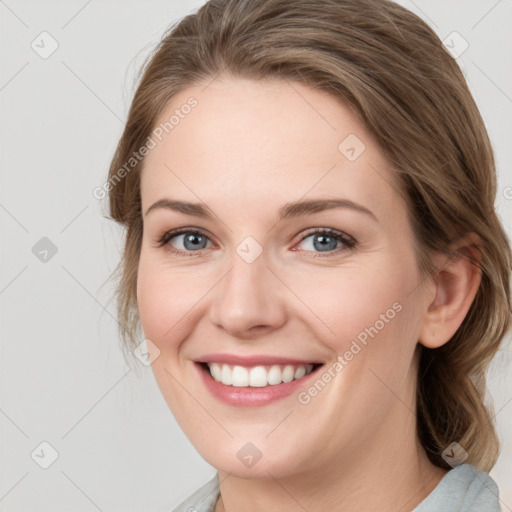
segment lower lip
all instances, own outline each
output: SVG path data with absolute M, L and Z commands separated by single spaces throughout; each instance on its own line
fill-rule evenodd
M 208 390 L 217 398 L 223 402 L 233 406 L 246 407 L 256 407 L 266 405 L 296 393 L 302 389 L 317 372 L 320 367 L 315 368 L 311 373 L 300 379 L 294 380 L 290 382 L 262 387 L 238 387 L 229 385 L 225 385 L 213 379 L 201 364 L 195 363 L 199 371 L 200 375 Z

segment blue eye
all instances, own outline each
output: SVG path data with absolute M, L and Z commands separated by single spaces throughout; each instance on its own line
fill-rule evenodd
M 303 251 L 315 253 L 327 253 L 326 256 L 334 255 L 356 246 L 356 241 L 350 236 L 340 231 L 328 228 L 317 228 L 311 230 L 301 238 L 299 245 L 310 239 L 312 240 L 305 243 L 306 247 Z M 172 252 L 181 256 L 193 256 L 205 249 L 209 248 L 207 245 L 210 240 L 206 234 L 199 230 L 184 228 L 165 233 L 158 241 L 158 247 L 165 246 Z M 175 247 L 181 243 L 182 247 Z
M 318 251 L 323 252 L 337 249 L 340 242 L 337 238 L 331 235 L 327 235 L 323 234 L 317 234 L 309 235 L 301 240 L 303 242 L 311 238 L 311 241 L 305 249 L 306 250 L 312 250 L 311 248 Z
M 205 234 L 196 230 L 184 229 L 166 233 L 159 242 L 159 245 L 170 245 L 171 240 L 175 239 L 182 243 L 185 250 L 178 248 L 177 249 L 173 246 L 176 252 L 197 252 L 206 248 L 206 245 L 209 239 Z
M 328 228 L 321 228 L 310 232 L 301 238 L 301 243 L 309 239 L 312 240 L 307 242 L 305 250 L 308 251 L 324 253 L 337 253 L 341 251 L 355 247 L 356 241 L 351 237 L 339 231 Z

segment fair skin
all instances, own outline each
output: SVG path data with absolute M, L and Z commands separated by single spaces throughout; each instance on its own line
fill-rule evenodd
M 222 497 L 215 510 L 256 512 L 317 510 L 410 511 L 434 489 L 446 472 L 430 463 L 416 436 L 415 398 L 418 342 L 435 349 L 448 341 L 463 320 L 477 291 L 480 275 L 466 258 L 436 257 L 438 272 L 425 280 L 418 268 L 406 205 L 382 152 L 353 112 L 331 96 L 300 84 L 277 80 L 260 82 L 227 77 L 188 88 L 173 98 L 156 124 L 164 122 L 193 95 L 198 105 L 147 155 L 140 182 L 144 228 L 138 275 L 137 298 L 144 333 L 161 351 L 152 366 L 156 381 L 178 423 L 204 459 L 218 470 Z M 402 307 L 307 405 L 299 402 L 296 393 L 259 407 L 243 407 L 226 404 L 211 394 L 198 375 L 196 360 L 205 354 L 270 355 L 323 362 L 318 377 L 349 349 L 353 340 L 397 303 Z M 341 197 L 366 208 L 371 214 L 346 206 L 278 220 L 278 210 L 290 201 Z M 147 209 L 162 198 L 206 204 L 212 218 L 197 217 L 165 208 Z M 345 233 L 357 241 L 353 248 L 336 238 L 324 253 L 311 228 L 329 228 Z M 199 251 L 178 234 L 159 247 L 158 240 L 168 231 L 184 227 L 204 232 Z M 356 134 L 366 149 L 352 162 L 337 147 L 350 134 Z M 236 252 L 237 246 L 250 235 L 264 251 L 250 264 Z M 254 466 L 247 467 L 236 454 L 250 441 L 263 456 Z

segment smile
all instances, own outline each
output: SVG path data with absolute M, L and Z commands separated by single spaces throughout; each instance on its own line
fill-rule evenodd
M 232 406 L 245 407 L 263 406 L 292 395 L 296 394 L 307 385 L 324 363 L 269 356 L 259 356 L 245 357 L 223 354 L 217 354 L 204 357 L 200 360 L 195 361 L 200 377 L 208 391 L 217 399 L 224 403 Z
M 277 385 L 300 379 L 309 374 L 313 371 L 314 364 L 286 365 L 258 366 L 248 367 L 218 363 L 206 363 L 212 377 L 218 382 L 228 386 L 241 387 L 263 387 Z

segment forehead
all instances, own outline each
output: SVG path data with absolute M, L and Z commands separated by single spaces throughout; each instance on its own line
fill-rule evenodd
M 254 206 L 275 200 L 280 203 L 305 196 L 347 196 L 354 200 L 375 204 L 393 200 L 392 177 L 385 159 L 370 135 L 351 109 L 332 96 L 299 83 L 276 80 L 255 81 L 231 78 L 193 86 L 174 96 L 158 119 L 152 134 L 156 145 L 145 158 L 141 181 L 143 209 L 167 193 L 192 201 L 214 201 L 219 198 L 232 207 L 246 211 L 249 205 Z

